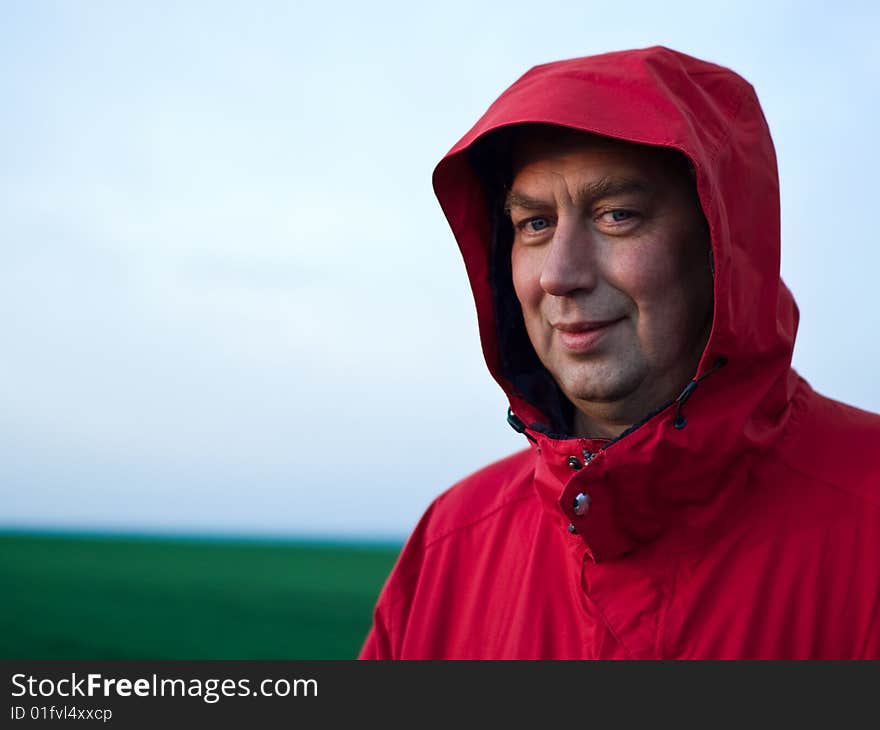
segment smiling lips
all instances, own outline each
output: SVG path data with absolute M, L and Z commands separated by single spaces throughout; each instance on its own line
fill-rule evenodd
M 622 317 L 614 320 L 559 323 L 552 325 L 559 334 L 559 338 L 566 350 L 576 353 L 585 353 L 592 349 L 608 330 L 623 319 Z

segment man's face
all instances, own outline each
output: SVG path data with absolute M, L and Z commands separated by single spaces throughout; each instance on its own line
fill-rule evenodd
M 615 436 L 655 408 L 677 396 L 695 372 L 711 326 L 712 296 L 709 243 L 704 218 L 687 173 L 657 149 L 575 132 L 557 130 L 552 136 L 535 134 L 519 142 L 514 157 L 514 178 L 506 201 L 514 231 L 512 254 L 513 284 L 522 309 L 528 335 L 536 353 L 578 412 L 574 430 L 583 436 Z

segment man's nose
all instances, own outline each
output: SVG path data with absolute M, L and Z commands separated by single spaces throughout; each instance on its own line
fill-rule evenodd
M 596 286 L 597 276 L 594 241 L 589 230 L 583 222 L 573 218 L 559 220 L 542 267 L 540 284 L 547 293 L 557 296 L 565 296 L 579 290 L 590 290 Z

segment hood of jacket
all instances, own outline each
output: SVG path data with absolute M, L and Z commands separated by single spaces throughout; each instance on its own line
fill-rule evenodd
M 775 153 L 764 115 L 752 86 L 733 71 L 663 47 L 652 47 L 537 65 L 512 84 L 437 165 L 433 177 L 434 189 L 460 248 L 475 299 L 483 353 L 490 372 L 509 397 L 511 425 L 526 434 L 536 454 L 535 483 L 545 505 L 569 531 L 579 533 L 594 560 L 618 557 L 655 537 L 693 505 L 711 505 L 745 478 L 749 464 L 770 446 L 784 428 L 798 377 L 790 367 L 799 314 L 792 295 L 780 278 L 779 190 Z M 487 186 L 481 146 L 501 129 L 528 123 L 552 124 L 631 142 L 674 149 L 686 156 L 693 168 L 698 196 L 709 228 L 714 266 L 714 309 L 710 335 L 689 387 L 612 441 L 569 437 L 560 422 L 560 394 L 532 351 L 525 356 L 517 350 L 530 348 L 510 285 L 496 254 L 510 256 L 498 242 L 505 222 Z M 580 496 L 588 494 L 588 510 L 577 509 Z

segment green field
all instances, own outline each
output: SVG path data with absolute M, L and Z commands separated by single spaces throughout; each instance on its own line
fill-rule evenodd
M 365 544 L 337 545 L 209 539 L 63 536 L 0 533 L 0 659 L 326 659 L 355 657 L 369 627 L 373 604 L 400 548 Z

